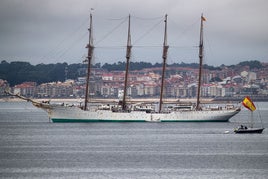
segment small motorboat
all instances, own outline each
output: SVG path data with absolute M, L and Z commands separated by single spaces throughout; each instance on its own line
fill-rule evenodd
M 263 128 L 263 126 L 261 118 L 260 117 L 261 123 L 261 127 L 259 128 L 253 127 L 253 122 L 254 120 L 253 115 L 253 111 L 257 110 L 256 109 L 256 107 L 253 102 L 248 95 L 247 97 L 245 97 L 242 103 L 248 110 L 249 108 L 250 114 L 250 127 L 244 126 L 242 125 L 237 128 L 234 129 L 234 132 L 237 133 L 262 133 L 265 128 Z
M 234 130 L 235 133 L 262 133 L 264 129 L 265 128 L 248 128 L 245 126 L 241 125 L 241 126 L 235 129 Z

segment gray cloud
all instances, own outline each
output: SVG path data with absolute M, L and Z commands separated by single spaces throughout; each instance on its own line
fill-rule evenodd
M 227 0 L 223 1 L 207 0 L 103 0 L 45 0 L 1 0 L 0 5 L 0 60 L 14 61 L 15 60 L 23 60 L 28 61 L 34 64 L 39 63 L 51 63 L 60 62 L 77 63 L 83 61 L 83 56 L 86 52 L 85 46 L 88 40 L 87 32 L 90 9 L 94 7 L 94 32 L 95 42 L 101 40 L 104 36 L 122 21 L 113 19 L 126 17 L 129 13 L 134 16 L 132 19 L 132 43 L 138 39 L 155 24 L 161 19 L 149 20 L 142 20 L 137 17 L 147 18 L 158 17 L 168 14 L 168 41 L 171 47 L 169 53 L 169 58 L 170 62 L 197 62 L 197 50 L 194 46 L 198 45 L 199 18 L 202 11 L 207 19 L 205 26 L 206 63 L 213 65 L 228 64 L 235 64 L 245 60 L 253 60 L 268 61 L 268 25 L 267 21 L 268 15 L 268 1 L 264 0 Z M 125 51 L 123 47 L 126 42 L 126 29 L 127 25 L 125 21 L 113 34 L 99 43 L 99 46 L 119 46 L 123 48 L 114 49 L 96 48 L 95 56 L 97 62 L 110 62 L 113 60 L 124 60 Z M 161 62 L 161 47 L 158 48 L 133 48 L 133 60 L 144 60 L 157 62 Z M 163 22 L 161 22 L 153 31 L 147 34 L 139 41 L 135 45 L 140 46 L 144 45 L 151 46 L 162 45 L 163 35 Z

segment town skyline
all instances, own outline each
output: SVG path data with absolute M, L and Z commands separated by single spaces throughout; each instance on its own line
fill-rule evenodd
M 0 64 L 0 78 L 6 80 L 13 86 L 22 82 L 29 81 L 33 81 L 38 83 L 38 84 L 46 82 L 63 81 L 67 79 L 76 79 L 82 75 L 85 75 L 86 73 L 85 69 L 87 68 L 85 63 L 69 64 L 65 62 L 63 63 L 57 63 L 53 64 L 53 63 L 48 64 L 40 63 L 42 64 L 33 65 L 28 62 L 22 61 L 16 61 L 8 63 L 7 61 L 3 60 Z M 125 71 L 126 61 L 120 61 L 110 64 L 106 63 L 102 65 L 100 63 L 92 64 L 92 68 L 102 68 L 108 71 Z M 162 63 L 138 62 L 130 62 L 130 70 L 141 70 L 147 68 L 162 67 Z M 262 63 L 258 61 L 254 60 L 255 61 L 247 61 L 241 62 L 235 65 L 231 65 L 226 67 L 244 66 L 248 66 L 252 69 L 257 68 L 257 69 L 261 68 L 267 63 Z M 199 68 L 199 63 L 187 63 L 181 62 L 183 63 L 179 63 L 167 64 L 167 66 L 180 67 Z M 203 66 L 204 69 L 219 69 L 227 65 L 222 64 L 221 66 L 216 67 L 205 64 Z M 81 70 L 83 73 L 81 74 Z
M 257 66 L 257 62 L 245 62 L 235 66 L 221 66 L 221 68 L 213 68 L 209 67 L 203 70 L 201 90 L 201 96 L 210 98 L 221 97 L 240 97 L 246 95 L 268 96 L 268 63 L 261 63 Z M 63 76 L 66 74 L 65 68 L 59 68 L 59 65 L 56 70 L 63 70 L 59 73 L 63 77 L 61 81 L 52 81 L 38 84 L 33 81 L 25 81 L 14 86 L 9 86 L 8 82 L 4 80 L 1 80 L 1 88 L 2 96 L 5 89 L 10 88 L 13 93 L 33 98 L 83 98 L 85 93 L 86 83 L 86 68 L 82 67 L 82 66 L 76 70 L 81 74 L 72 80 Z M 166 77 L 164 81 L 165 85 L 164 96 L 170 98 L 195 98 L 197 90 L 198 68 L 189 66 L 173 66 L 175 65 L 166 67 Z M 109 70 L 102 68 L 92 68 L 90 82 L 90 96 L 94 98 L 118 98 L 119 95 L 124 88 L 124 84 L 125 70 Z M 161 83 L 161 66 L 143 68 L 139 70 L 135 70 L 129 71 L 127 94 L 133 98 L 146 97 L 153 97 L 157 98 L 159 96 Z M 48 68 L 54 68 L 51 64 Z M 22 65 L 27 66 L 27 62 Z M 28 65 L 27 69 L 31 69 Z M 47 69 L 44 65 L 42 67 Z

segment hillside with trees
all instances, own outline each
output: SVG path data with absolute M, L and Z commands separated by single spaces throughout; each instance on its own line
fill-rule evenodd
M 43 64 L 32 65 L 28 62 L 17 61 L 8 63 L 7 61 L 1 61 L 0 66 L 0 79 L 7 80 L 11 86 L 22 83 L 28 81 L 33 81 L 38 84 L 57 81 L 64 81 L 65 78 L 70 79 L 75 79 L 78 77 L 85 76 L 86 64 L 69 64 L 65 63 L 47 64 Z M 106 63 L 102 65 L 99 62 L 92 67 L 105 69 L 108 71 L 117 71 L 115 70 L 123 71 L 125 68 L 125 62 L 119 62 L 111 64 Z M 130 70 L 140 70 L 146 68 L 162 67 L 162 63 L 156 63 L 154 64 L 146 62 L 130 62 Z M 259 69 L 263 67 L 261 62 L 257 61 L 245 61 L 235 65 L 229 66 L 230 68 L 234 68 L 238 66 L 249 66 L 250 69 Z M 181 67 L 198 68 L 198 64 L 196 63 L 186 64 L 188 63 L 180 63 L 168 64 L 167 66 L 177 67 Z M 220 67 L 216 67 L 205 65 L 204 66 L 205 69 L 214 70 L 220 70 Z M 68 73 L 65 73 L 67 69 Z

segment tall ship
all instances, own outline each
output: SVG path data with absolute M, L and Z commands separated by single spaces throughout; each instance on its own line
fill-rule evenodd
M 48 113 L 49 119 L 54 122 L 228 122 L 230 118 L 239 113 L 241 107 L 236 107 L 231 105 L 222 107 L 212 108 L 202 108 L 200 102 L 200 93 L 203 59 L 203 23 L 206 19 L 201 14 L 200 38 L 199 47 L 199 59 L 200 63 L 199 72 L 197 96 L 196 104 L 192 105 L 175 105 L 171 108 L 164 106 L 163 99 L 165 75 L 166 63 L 168 50 L 167 37 L 167 15 L 165 15 L 164 23 L 165 25 L 164 34 L 163 51 L 162 56 L 163 60 L 162 71 L 161 86 L 159 102 L 150 104 L 144 102 L 144 103 L 133 104 L 128 102 L 126 93 L 127 89 L 129 68 L 132 47 L 131 43 L 130 26 L 130 14 L 128 20 L 128 33 L 126 51 L 126 63 L 124 87 L 122 94 L 122 97 L 116 105 L 107 104 L 97 105 L 89 101 L 89 85 L 90 85 L 89 81 L 91 73 L 91 66 L 94 47 L 92 33 L 93 26 L 92 25 L 92 14 L 90 14 L 89 41 L 87 46 L 88 50 L 87 59 L 86 94 L 85 95 L 84 104 L 80 106 L 70 106 L 40 102 L 15 94 L 17 96 L 28 101 L 32 102 L 33 105 L 44 110 Z

